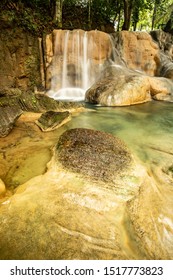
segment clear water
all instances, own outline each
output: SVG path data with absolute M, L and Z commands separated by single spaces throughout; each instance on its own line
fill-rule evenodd
M 45 169 L 46 163 L 50 160 L 51 154 L 51 150 L 58 140 L 59 135 L 68 129 L 80 127 L 99 130 L 110 133 L 117 136 L 123 140 L 138 160 L 148 168 L 152 166 L 159 166 L 160 169 L 164 169 L 172 164 L 173 164 L 173 104 L 164 102 L 157 102 L 153 101 L 141 105 L 126 107 L 108 107 L 86 106 L 91 110 L 74 115 L 71 121 L 59 129 L 45 134 L 40 132 L 38 128 L 33 124 L 31 128 L 28 127 L 19 120 L 16 125 L 12 133 L 6 138 L 1 140 L 0 144 L 2 152 L 0 176 L 4 181 L 5 175 L 7 184 L 13 185 L 10 181 L 14 182 L 14 179 L 18 180 L 19 184 L 23 183 L 36 174 L 42 174 Z M 7 159 L 2 157 L 5 150 Z M 3 173 L 3 165 L 6 167 Z M 31 166 L 28 162 L 32 162 Z M 7 175 L 4 174 L 8 171 Z
M 82 127 L 100 130 L 106 132 L 110 133 L 119 137 L 125 142 L 130 149 L 142 162 L 146 164 L 154 162 L 163 165 L 164 161 L 171 160 L 173 153 L 173 106 L 171 103 L 157 102 L 152 101 L 141 105 L 126 107 L 94 107 L 94 111 L 83 113 L 76 117 L 68 124 L 69 128 Z
M 26 135 L 19 140 L 19 134 L 14 143 L 14 135 L 10 136 L 14 146 L 9 145 L 9 151 L 18 147 L 16 151 L 19 158 L 21 150 L 25 148 L 25 155 L 20 162 L 20 168 L 13 174 L 15 179 L 22 183 L 26 180 L 29 168 L 31 164 L 36 170 L 39 165 L 43 167 L 40 173 L 44 174 L 45 160 L 49 161 L 51 156 L 47 154 L 57 142 L 59 135 L 68 129 L 80 127 L 101 130 L 117 136 L 125 142 L 138 161 L 145 167 L 149 176 L 140 190 L 139 194 L 126 204 L 118 198 L 112 192 L 97 185 L 91 184 L 67 173 L 50 171 L 51 169 L 42 176 L 37 177 L 18 189 L 18 193 L 1 204 L 0 218 L 1 224 L 0 229 L 3 254 L 0 258 L 5 257 L 16 259 L 20 258 L 53 259 L 141 259 L 173 259 L 173 132 L 173 104 L 154 101 L 136 106 L 111 108 L 87 106 L 91 110 L 74 115 L 71 121 L 56 131 L 49 132 L 44 134 L 32 127 L 32 133 L 28 134 L 28 126 Z M 41 157 L 38 147 L 46 155 Z M 32 143 L 32 153 L 28 152 L 31 148 Z M 11 160 L 16 160 L 12 155 Z M 29 164 L 24 164 L 25 160 Z

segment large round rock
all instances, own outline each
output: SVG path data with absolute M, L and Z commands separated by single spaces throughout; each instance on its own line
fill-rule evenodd
M 77 128 L 66 131 L 60 138 L 56 148 L 56 159 L 66 168 L 71 171 L 80 173 L 91 178 L 108 182 L 114 181 L 114 179 L 130 166 L 132 159 L 131 155 L 124 143 L 119 139 L 110 134 L 99 131 L 89 129 Z
M 128 201 L 139 195 L 140 186 L 144 182 L 146 175 L 145 171 L 133 158 L 124 144 L 118 139 L 109 134 L 103 132 L 86 129 L 73 129 L 65 132 L 59 139 L 54 155 L 48 165 L 48 168 L 45 174 L 35 177 L 17 188 L 15 194 L 3 200 L 0 204 L 0 259 L 22 259 L 26 260 L 31 259 L 76 260 L 80 259 L 84 260 L 93 259 L 101 260 L 116 259 L 145 259 L 148 257 L 145 253 L 145 246 L 142 252 L 140 241 L 136 238 L 136 243 L 132 242 L 135 238 L 136 228 L 133 229 L 134 220 L 130 222 L 131 213 L 135 216 L 135 211 L 128 211 L 126 205 Z M 129 235 L 129 219 L 131 230 Z M 139 220 L 139 231 L 141 225 Z

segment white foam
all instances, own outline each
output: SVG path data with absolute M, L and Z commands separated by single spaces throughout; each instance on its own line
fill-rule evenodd
M 48 92 L 48 96 L 54 98 L 56 100 L 66 100 L 83 101 L 85 98 L 85 90 L 81 88 L 78 88 L 73 87 L 69 88 L 62 88 L 56 92 L 50 91 Z

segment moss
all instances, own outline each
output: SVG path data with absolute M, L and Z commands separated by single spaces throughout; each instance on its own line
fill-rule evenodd
M 0 105 L 1 107 L 8 106 L 17 106 L 24 111 L 37 112 L 43 112 L 51 110 L 60 110 L 62 111 L 74 108 L 75 109 L 83 107 L 83 105 L 79 103 L 73 102 L 69 102 L 57 101 L 49 97 L 44 94 L 35 94 L 32 92 L 21 92 L 21 94 L 17 96 L 8 96 L 10 95 L 0 97 Z
M 80 173 L 95 180 L 100 180 L 106 182 L 113 182 L 117 176 L 121 175 L 123 171 L 127 170 L 132 162 L 132 157 L 124 143 L 119 139 L 115 137 L 110 134 L 99 131 L 88 129 L 77 128 L 69 130 L 62 134 L 57 145 L 56 150 L 56 159 L 67 169 L 71 171 Z
M 34 87 L 39 85 L 40 83 L 39 71 L 40 65 L 40 61 L 37 54 L 36 55 L 32 54 L 30 55 L 29 55 L 25 61 L 25 65 L 24 66 L 26 70 L 25 70 L 29 79 L 29 83 L 28 86 L 30 89 L 34 89 Z

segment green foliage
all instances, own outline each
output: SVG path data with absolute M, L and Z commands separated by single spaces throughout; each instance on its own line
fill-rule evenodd
M 58 0 L 60 1 L 52 0 L 0 0 L 0 17 L 15 26 L 19 26 L 33 33 L 40 35 L 44 32 L 48 32 L 55 28 L 59 28 L 59 27 L 53 16 L 57 2 L 62 1 L 62 5 L 58 8 L 62 10 L 62 28 L 73 29 L 77 28 L 90 29 L 100 29 L 104 26 L 108 27 L 110 25 L 113 30 L 113 25 L 115 20 L 118 25 L 117 29 L 121 29 L 126 16 L 124 12 L 125 7 L 125 3 L 128 4 L 130 16 L 128 15 L 130 22 L 130 29 L 136 30 L 156 28 L 161 28 L 167 25 L 172 25 L 172 21 L 173 5 L 172 0 Z
M 0 4 L 0 11 L 1 9 L 0 18 L 3 20 L 9 23 L 13 27 L 19 27 L 23 28 L 23 29 L 35 34 L 40 35 L 44 32 L 47 32 L 53 28 L 54 28 L 53 23 L 51 23 L 52 19 L 50 15 L 50 13 L 48 9 L 48 0 L 33 0 L 31 1 L 27 0 L 3 0 Z

